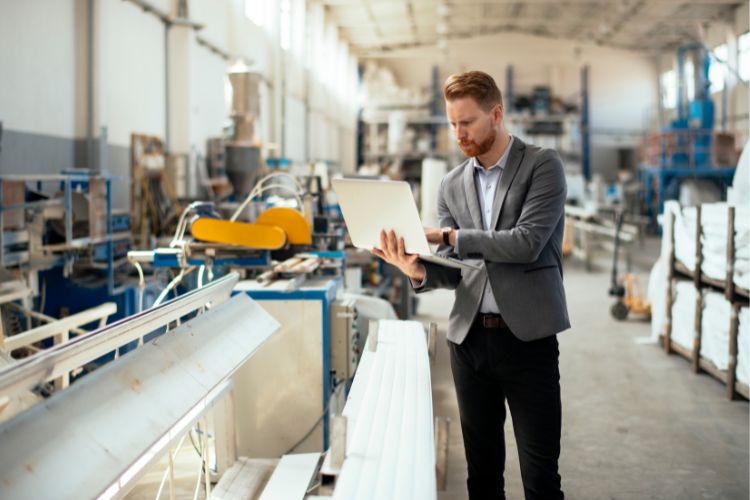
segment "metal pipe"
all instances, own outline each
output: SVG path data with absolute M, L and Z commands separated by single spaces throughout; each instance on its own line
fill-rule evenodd
M 53 347 L 37 355 L 22 360 L 0 371 L 0 394 L 11 394 L 55 378 L 107 353 L 111 352 L 119 347 L 206 305 L 209 301 L 215 305 L 226 300 L 239 279 L 239 275 L 235 271 L 199 289 L 191 291 L 177 299 L 121 320 L 76 338 L 63 345 Z
M 89 169 L 93 169 L 94 165 L 94 73 L 93 69 L 94 59 L 94 0 L 88 0 L 87 5 L 87 118 L 86 157 L 86 165 Z
M 164 151 L 167 156 L 170 152 L 170 93 L 169 86 L 170 88 L 169 69 L 169 35 L 171 24 L 165 20 L 164 25 L 164 54 L 165 60 L 164 67 L 165 75 L 164 73 L 165 83 L 165 128 Z

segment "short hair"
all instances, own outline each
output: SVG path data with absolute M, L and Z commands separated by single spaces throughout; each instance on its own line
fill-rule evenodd
M 480 71 L 469 71 L 467 72 L 454 74 L 448 77 L 443 88 L 443 93 L 445 100 L 450 101 L 461 98 L 468 97 L 472 97 L 484 110 L 489 111 L 496 103 L 503 107 L 502 95 L 493 78 L 487 73 Z

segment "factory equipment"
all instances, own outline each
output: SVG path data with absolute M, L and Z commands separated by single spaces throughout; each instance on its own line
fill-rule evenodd
M 711 179 L 725 189 L 731 182 L 734 175 L 736 161 L 733 134 L 714 132 L 714 106 L 710 90 L 709 72 L 711 61 L 708 49 L 701 43 L 689 43 L 678 48 L 676 80 L 677 92 L 677 118 L 661 131 L 648 136 L 643 149 L 643 162 L 639 169 L 639 176 L 644 188 L 646 213 L 655 223 L 655 217 L 664 211 L 664 203 L 668 196 L 674 197 L 682 179 L 689 178 Z M 689 100 L 687 80 L 689 76 L 693 78 L 694 98 Z M 686 75 L 687 66 L 693 66 L 693 75 Z
M 215 499 L 248 498 L 299 500 L 310 498 L 357 499 L 410 498 L 429 499 L 437 497 L 437 489 L 443 485 L 446 471 L 448 429 L 446 420 L 438 419 L 437 433 L 433 431 L 430 373 L 431 346 L 436 331 L 431 327 L 427 336 L 422 324 L 411 321 L 375 320 L 343 411 L 332 419 L 331 443 L 323 455 L 318 451 L 283 455 L 274 468 L 263 462 L 243 457 L 224 475 L 214 490 Z M 269 409 L 258 405 L 257 411 L 266 413 Z M 258 353 L 250 362 L 260 359 L 262 353 Z
M 115 293 L 115 269 L 123 264 L 125 255 L 131 244 L 130 224 L 128 213 L 113 210 L 111 202 L 112 177 L 83 170 L 71 170 L 58 175 L 12 175 L 0 176 L 0 268 L 15 269 L 31 287 L 35 296 L 38 292 L 38 272 L 56 268 L 61 269 L 64 276 L 87 274 L 89 278 L 99 280 L 109 296 Z
M 233 274 L 150 310 L 89 333 L 69 344 L 58 346 L 0 369 L 0 397 L 14 394 L 55 378 L 107 353 L 182 319 L 185 323 L 159 337 L 158 343 L 150 342 L 89 375 L 54 396 L 47 404 L 19 414 L 0 426 L 0 498 L 108 498 L 124 496 L 146 470 L 215 406 L 225 408 L 223 403 L 232 393 L 231 375 L 249 359 L 278 330 L 278 324 L 246 296 L 228 297 L 238 278 Z M 236 460 L 231 420 L 221 419 L 231 424 L 217 427 L 214 433 L 216 444 L 215 456 L 225 469 Z M 203 432 L 203 467 L 207 496 L 210 496 L 210 470 L 207 433 Z
M 229 73 L 229 78 L 232 89 L 232 101 L 231 116 L 234 126 L 234 132 L 232 138 L 227 142 L 224 169 L 233 187 L 237 198 L 247 195 L 255 185 L 263 170 L 263 164 L 261 147 L 256 128 L 257 121 L 260 113 L 260 84 L 262 77 L 259 73 L 252 72 L 243 67 Z
M 322 451 L 328 446 L 330 409 L 328 404 L 335 392 L 344 391 L 342 379 L 333 377 L 331 359 L 332 305 L 342 285 L 342 278 L 310 277 L 303 283 L 295 287 L 291 280 L 280 279 L 269 283 L 262 283 L 256 280 L 241 280 L 233 292 L 248 295 L 280 323 L 281 327 L 274 341 L 263 347 L 258 357 L 238 371 L 234 378 L 237 393 L 236 404 L 238 419 L 237 425 L 238 449 L 241 455 L 251 457 L 279 456 L 290 451 Z M 255 383 L 260 378 L 273 380 L 275 384 L 262 386 Z
M 332 304 L 331 317 L 331 346 L 330 350 L 331 360 L 331 371 L 337 379 L 347 380 L 353 377 L 357 368 L 363 348 L 364 338 L 359 329 L 357 319 L 356 300 L 348 298 L 342 300 L 338 300 Z

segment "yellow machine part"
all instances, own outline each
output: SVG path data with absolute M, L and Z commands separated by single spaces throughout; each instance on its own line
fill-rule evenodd
M 296 210 L 291 208 L 281 207 L 275 207 L 267 210 L 260 214 L 255 223 L 259 225 L 280 227 L 286 233 L 288 242 L 297 245 L 308 245 L 312 243 L 312 231 L 303 214 Z
M 248 247 L 258 249 L 275 250 L 284 246 L 287 240 L 285 232 L 280 227 L 208 218 L 201 218 L 192 223 L 191 230 L 192 235 L 199 240 L 203 241 Z

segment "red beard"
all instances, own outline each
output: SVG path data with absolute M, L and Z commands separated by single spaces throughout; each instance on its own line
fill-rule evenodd
M 488 137 L 479 143 L 471 140 L 465 141 L 458 141 L 459 147 L 467 157 L 473 157 L 480 156 L 488 152 L 494 144 L 497 135 L 492 131 Z

